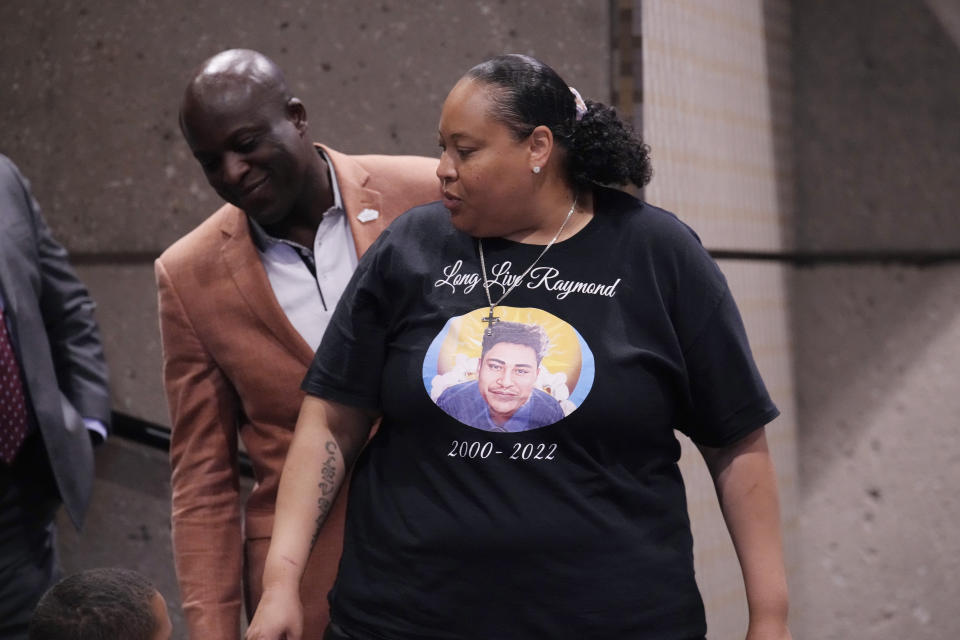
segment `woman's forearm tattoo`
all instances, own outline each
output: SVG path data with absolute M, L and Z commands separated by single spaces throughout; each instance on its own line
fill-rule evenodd
M 319 535 L 321 527 L 327 516 L 332 505 L 336 489 L 337 459 L 335 454 L 339 448 L 334 440 L 330 440 L 325 443 L 326 457 L 322 464 L 321 471 L 322 479 L 318 486 L 321 494 L 318 500 L 319 512 L 316 519 L 316 525 L 310 547 L 313 548 Z

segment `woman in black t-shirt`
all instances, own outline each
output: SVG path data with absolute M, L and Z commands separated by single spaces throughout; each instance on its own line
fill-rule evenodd
M 321 630 L 303 630 L 298 584 L 313 541 L 348 471 L 353 469 L 343 557 L 331 600 L 331 625 L 326 638 L 383 639 L 458 638 L 646 638 L 684 640 L 706 636 L 703 607 L 693 576 L 692 547 L 674 429 L 681 430 L 698 443 L 710 470 L 744 575 L 750 618 L 747 640 L 788 640 L 787 601 L 776 486 L 763 426 L 778 415 L 756 370 L 738 313 L 721 274 L 692 231 L 668 213 L 598 184 L 647 184 L 651 175 L 647 148 L 608 106 L 583 99 L 549 67 L 530 57 L 509 54 L 472 68 L 447 95 L 439 123 L 441 202 L 402 215 L 365 255 L 345 293 L 303 385 L 305 398 L 282 477 L 261 600 L 246 639 L 315 638 Z M 499 433 L 476 424 L 508 424 L 534 401 L 553 416 L 532 428 Z M 376 419 L 382 418 L 378 433 L 366 442 Z

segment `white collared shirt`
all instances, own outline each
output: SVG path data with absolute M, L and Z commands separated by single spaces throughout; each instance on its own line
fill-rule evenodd
M 333 206 L 325 212 L 314 239 L 312 251 L 296 243 L 270 236 L 254 220 L 250 220 L 254 241 L 276 298 L 290 322 L 311 348 L 316 351 L 336 306 L 358 263 L 353 237 L 347 220 L 333 164 L 322 150 L 318 148 L 329 168 L 334 200 Z M 314 259 L 316 278 L 310 271 L 300 254 Z

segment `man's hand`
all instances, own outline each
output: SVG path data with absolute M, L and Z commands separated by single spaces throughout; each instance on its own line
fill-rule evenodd
M 295 588 L 276 586 L 266 588 L 261 598 L 252 621 L 245 635 L 245 640 L 302 640 L 303 612 L 298 591 Z

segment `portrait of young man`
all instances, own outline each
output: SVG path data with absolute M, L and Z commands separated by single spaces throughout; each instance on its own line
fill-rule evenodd
M 548 348 L 548 342 L 545 331 L 537 324 L 501 321 L 494 324 L 489 331 L 484 330 L 481 353 L 478 363 L 476 380 L 470 380 L 448 387 L 437 399 L 437 405 L 447 413 L 464 424 L 487 431 L 504 432 L 524 431 L 552 424 L 563 418 L 564 413 L 559 403 L 549 394 L 535 386 L 540 372 L 542 360 Z

